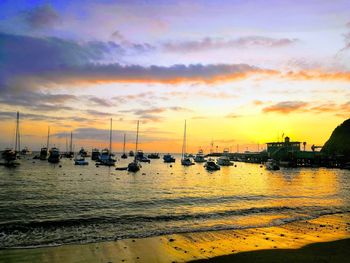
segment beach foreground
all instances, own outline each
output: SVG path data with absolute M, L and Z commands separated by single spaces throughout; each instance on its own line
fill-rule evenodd
M 231 230 L 178 234 L 138 239 L 131 239 L 80 245 L 68 245 L 29 249 L 6 249 L 0 250 L 0 262 L 7 262 L 141 262 L 184 262 L 196 260 L 215 262 L 318 262 L 343 262 L 349 257 L 350 231 L 350 213 L 342 214 L 328 215 L 315 219 L 289 223 L 276 227 L 255 228 L 239 230 Z

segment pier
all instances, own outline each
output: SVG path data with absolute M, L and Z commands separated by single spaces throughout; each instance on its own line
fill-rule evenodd
M 340 168 L 349 168 L 346 156 L 342 155 L 329 155 L 315 150 L 322 147 L 312 145 L 312 151 L 306 151 L 305 148 L 301 151 L 301 142 L 295 141 L 291 141 L 289 137 L 285 137 L 285 140 L 282 142 L 270 142 L 266 143 L 268 149 L 260 152 L 248 152 L 248 151 L 241 153 L 230 153 L 228 154 L 231 160 L 252 163 L 264 163 L 270 158 L 278 161 L 279 165 L 283 167 L 317 167 Z M 208 156 L 218 157 L 223 155 L 223 153 L 214 153 L 206 155 Z M 306 143 L 303 143 L 304 147 Z

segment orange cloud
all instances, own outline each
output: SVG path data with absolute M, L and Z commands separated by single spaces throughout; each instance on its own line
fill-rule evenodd
M 308 103 L 301 101 L 283 101 L 285 102 L 280 102 L 276 104 L 263 108 L 263 112 L 267 113 L 272 112 L 282 113 L 285 114 L 289 114 L 290 112 L 297 111 L 303 108 L 308 105 Z
M 350 72 L 332 72 L 312 71 L 300 71 L 296 72 L 290 71 L 284 74 L 281 74 L 282 77 L 294 80 L 312 80 L 331 81 L 346 81 L 346 82 L 350 81 Z

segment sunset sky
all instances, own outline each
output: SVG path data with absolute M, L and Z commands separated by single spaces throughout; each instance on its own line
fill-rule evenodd
M 0 148 L 13 146 L 16 111 L 20 111 L 22 144 L 36 150 L 43 146 L 46 140 L 47 126 L 51 128 L 51 142 L 65 151 L 66 133 L 74 132 L 76 150 L 82 146 L 103 148 L 108 144 L 109 119 L 113 117 L 113 151 L 121 151 L 123 132 L 127 134 L 128 148 L 133 147 L 137 119 L 141 121 L 140 148 L 146 151 L 180 152 L 185 118 L 187 122 L 189 151 L 196 152 L 199 146 L 209 152 L 211 140 L 222 150 L 225 146 L 235 151 L 239 143 L 241 151 L 262 149 L 267 141 L 275 141 L 283 134 L 290 136 L 292 140 L 306 141 L 309 148 L 312 144 L 323 145 L 335 127 L 350 117 L 350 0 L 320 0 L 300 1 L 296 0 L 178 1 L 165 0 L 133 1 L 39 1 L 1 0 L 0 8 Z

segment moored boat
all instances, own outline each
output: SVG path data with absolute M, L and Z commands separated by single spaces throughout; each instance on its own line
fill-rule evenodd
M 273 159 L 268 159 L 266 163 L 265 164 L 266 169 L 269 170 L 280 170 L 280 168 L 276 161 Z
M 150 155 L 149 153 L 147 157 L 150 159 L 160 159 L 160 157 L 159 153 L 151 153 Z
M 189 166 L 194 165 L 194 164 L 187 154 L 186 151 L 186 127 L 187 129 L 186 125 L 186 121 L 185 119 L 184 132 L 183 142 L 182 149 L 182 153 L 181 164 L 184 166 Z
M 141 166 L 141 164 L 136 160 L 134 160 L 134 161 L 128 164 L 127 170 L 130 172 L 136 172 L 140 170 Z
M 220 170 L 220 166 L 219 165 L 215 163 L 214 159 L 209 158 L 204 166 L 208 171 L 215 171 Z
M 222 156 L 217 159 L 217 164 L 221 166 L 232 166 L 233 164 L 233 162 L 231 162 L 229 156 Z
M 197 154 L 196 154 L 194 158 L 194 162 L 198 163 L 202 163 L 207 161 L 206 160 L 204 156 L 203 150 L 201 149 L 200 149 Z
M 28 147 L 24 147 L 21 151 L 20 154 L 23 155 L 28 155 L 32 154 L 32 152 Z
M 140 170 L 141 166 L 139 162 L 138 161 L 137 156 L 134 156 L 134 160 L 130 163 L 128 165 L 127 170 L 130 172 L 136 172 Z M 139 121 L 137 121 L 137 128 L 136 137 L 135 148 L 136 148 L 135 152 L 138 152 L 138 142 L 139 126 Z M 131 152 L 133 153 L 131 150 L 129 154 L 129 156 Z
M 42 147 L 40 151 L 39 159 L 42 160 L 47 160 L 49 152 L 49 147 L 50 131 L 50 127 L 48 127 L 47 141 L 46 146 L 47 147 Z
M 138 150 L 136 155 L 136 159 L 140 162 L 145 162 L 150 163 L 150 161 L 144 154 L 142 150 Z
M 100 155 L 99 158 L 99 164 L 107 166 L 114 166 L 116 161 L 113 154 L 111 153 L 110 152 L 108 148 L 102 150 Z
M 163 157 L 164 162 L 167 163 L 174 163 L 175 162 L 175 158 L 171 155 L 169 154 L 165 154 Z
M 124 136 L 123 149 L 123 154 L 121 156 L 122 159 L 127 159 L 127 155 L 125 151 L 126 139 L 126 135 L 124 132 Z
M 52 147 L 49 151 L 48 162 L 53 163 L 58 163 L 60 160 L 60 153 L 58 148 L 54 147 Z
M 78 154 L 82 157 L 84 157 L 84 158 L 88 156 L 88 152 L 82 147 L 79 152 Z
M 116 161 L 116 160 L 113 153 L 112 152 L 112 117 L 110 120 L 110 128 L 109 149 L 105 149 L 101 151 L 100 157 L 99 160 L 99 164 L 107 166 L 114 166 Z
M 48 151 L 47 147 L 43 147 L 42 149 L 41 147 L 39 158 L 41 160 L 45 160 L 47 159 Z
M 73 134 L 71 131 L 70 140 L 69 152 L 67 148 L 66 151 L 64 155 L 62 155 L 66 158 L 70 158 L 70 159 L 74 157 L 73 144 L 72 146 L 73 140 Z
M 100 156 L 100 151 L 98 149 L 94 148 L 95 149 L 92 149 L 91 155 L 91 159 L 95 161 L 99 160 Z
M 84 157 L 80 155 L 77 155 L 74 160 L 75 165 L 87 165 L 89 164 L 88 161 L 86 161 Z

